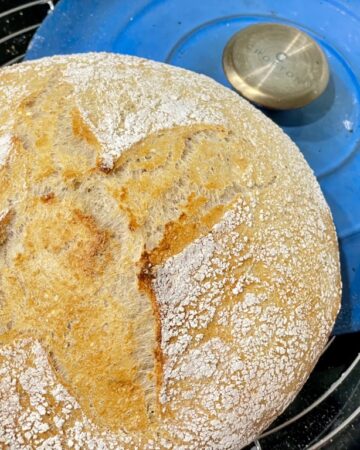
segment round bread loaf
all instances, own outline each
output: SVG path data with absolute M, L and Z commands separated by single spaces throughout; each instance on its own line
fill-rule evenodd
M 185 70 L 129 56 L 90 54 L 45 59 L 6 68 L 0 74 L 0 443 L 13 449 L 238 449 L 250 442 L 282 412 L 305 382 L 324 347 L 338 312 L 341 286 L 337 242 L 331 215 L 313 174 L 295 145 L 277 126 L 239 96 L 206 77 Z

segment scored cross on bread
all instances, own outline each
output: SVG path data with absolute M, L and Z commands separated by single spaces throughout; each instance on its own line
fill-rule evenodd
M 340 285 L 337 243 L 331 216 L 313 175 L 298 150 L 278 128 L 246 102 L 204 76 L 132 57 L 93 54 L 46 59 L 9 68 L 1 72 L 0 145 L 0 312 L 0 442 L 40 446 L 53 445 L 113 448 L 206 448 L 233 449 L 247 444 L 286 407 L 306 380 L 326 341 L 339 308 Z

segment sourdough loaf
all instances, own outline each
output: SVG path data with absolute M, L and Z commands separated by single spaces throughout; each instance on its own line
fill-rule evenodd
M 208 78 L 181 69 L 133 57 L 107 54 L 91 54 L 52 58 L 11 66 L 0 73 L 0 443 L 13 449 L 31 448 L 120 449 L 238 449 L 250 442 L 280 414 L 302 387 L 327 341 L 339 307 L 340 281 L 337 242 L 331 215 L 312 172 L 294 144 L 275 124 L 237 95 Z

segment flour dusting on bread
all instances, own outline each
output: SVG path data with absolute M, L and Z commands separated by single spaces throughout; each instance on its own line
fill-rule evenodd
M 3 69 L 0 76 L 0 443 L 15 449 L 83 448 L 116 449 L 200 449 L 235 450 L 248 444 L 282 412 L 305 382 L 324 347 L 338 311 L 341 288 L 337 242 L 331 215 L 313 174 L 295 145 L 266 117 L 234 93 L 206 77 L 173 67 L 129 56 L 90 54 L 48 58 Z

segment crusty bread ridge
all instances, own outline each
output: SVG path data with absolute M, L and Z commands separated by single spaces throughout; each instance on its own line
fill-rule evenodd
M 313 174 L 295 145 L 277 126 L 239 96 L 206 77 L 166 65 L 133 57 L 100 53 L 48 58 L 3 69 L 0 73 L 0 441 L 11 448 L 196 449 L 238 449 L 250 442 L 278 416 L 301 388 L 322 351 L 338 313 L 341 288 L 337 242 L 331 215 Z

